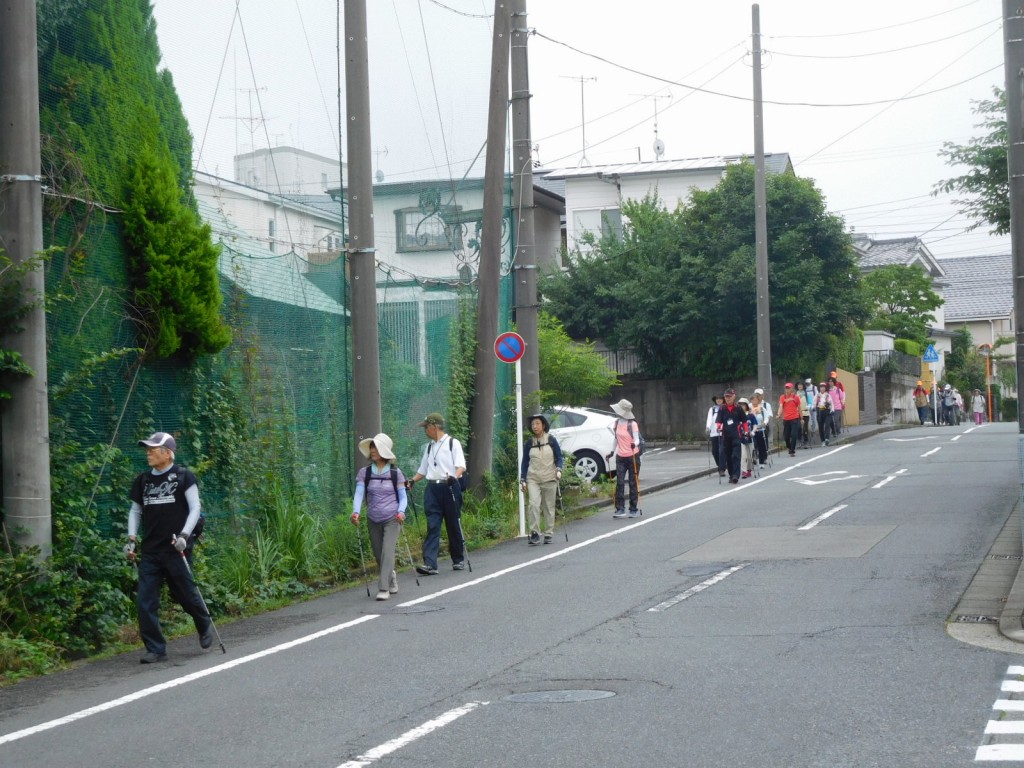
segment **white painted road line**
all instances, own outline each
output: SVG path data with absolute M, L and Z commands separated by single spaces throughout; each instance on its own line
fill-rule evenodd
M 979 747 L 976 752 L 975 761 L 1024 761 L 1024 744 L 994 744 Z
M 805 525 L 798 527 L 797 530 L 802 531 L 809 530 L 821 522 L 825 520 L 834 514 L 846 508 L 849 505 L 843 504 L 831 509 L 823 513 Z
M 470 702 L 462 706 L 451 710 L 397 737 L 374 748 L 350 761 L 341 764 L 338 768 L 364 768 L 426 735 L 456 720 L 481 706 L 486 706 L 490 702 Z
M 10 742 L 91 716 L 194 681 L 304 644 L 380 617 L 380 614 L 370 614 L 261 651 L 186 675 L 171 680 L 63 717 L 28 728 L 0 736 L 0 744 Z
M 955 435 L 951 440 L 951 442 L 955 442 L 955 441 L 959 440 L 962 435 Z
M 118 699 L 113 700 L 34 726 L 0 736 L 0 744 L 11 742 L 101 713 L 155 694 L 312 641 L 380 617 L 380 614 L 368 614 L 361 617 L 253 654 L 183 676 L 168 682 L 146 688 Z M 741 492 L 803 466 L 834 455 L 851 446 L 847 444 L 799 462 L 777 472 L 731 488 L 657 515 L 641 518 L 602 534 L 557 551 L 439 591 L 422 597 L 401 603 L 396 607 L 410 607 L 508 574 L 554 558 L 564 556 L 576 550 L 628 532 L 681 512 L 737 492 Z
M 941 450 L 941 446 L 939 446 L 921 455 L 921 458 L 925 458 L 931 455 L 936 453 Z
M 989 720 L 984 732 L 986 734 L 1024 734 L 1024 720 Z
M 993 709 L 1005 712 L 1024 712 L 1024 700 L 999 699 L 993 704 Z
M 747 566 L 750 563 L 743 563 L 720 572 L 712 577 L 680 594 L 649 609 L 648 612 L 661 612 L 701 592 Z
M 899 470 L 893 474 L 888 476 L 880 482 L 872 487 L 873 489 L 877 489 L 881 488 L 888 483 L 900 475 L 908 471 L 906 468 Z
M 1001 686 L 1001 690 L 1005 692 L 1024 692 L 1024 681 L 1018 680 L 1004 680 Z

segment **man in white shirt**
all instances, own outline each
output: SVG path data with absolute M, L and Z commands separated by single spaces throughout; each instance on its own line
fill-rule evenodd
M 423 427 L 430 442 L 426 445 L 418 472 L 409 480 L 409 486 L 424 478 L 429 483 L 424 494 L 424 506 L 427 522 L 427 534 L 423 544 L 423 564 L 416 567 L 417 572 L 423 575 L 434 575 L 438 573 L 437 562 L 440 544 L 440 533 L 442 520 L 444 521 L 454 570 L 465 569 L 464 542 L 461 526 L 462 490 L 462 478 L 467 468 L 462 447 L 459 441 L 446 434 L 444 417 L 437 412 L 429 414 L 417 425 Z

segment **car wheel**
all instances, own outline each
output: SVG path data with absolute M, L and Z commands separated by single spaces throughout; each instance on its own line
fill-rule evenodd
M 577 476 L 582 480 L 587 482 L 591 482 L 598 478 L 598 476 L 604 472 L 604 463 L 600 455 L 592 451 L 586 450 L 582 450 L 574 454 L 574 464 L 573 468 Z

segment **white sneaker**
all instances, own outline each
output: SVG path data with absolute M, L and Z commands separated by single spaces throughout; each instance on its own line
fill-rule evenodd
M 389 599 L 390 593 L 386 590 L 382 590 L 377 593 L 376 598 L 377 601 L 385 601 Z

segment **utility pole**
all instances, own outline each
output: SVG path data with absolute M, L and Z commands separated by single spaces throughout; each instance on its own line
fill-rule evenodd
M 757 375 L 759 385 L 765 389 L 765 398 L 770 404 L 773 395 L 770 322 L 768 257 L 767 246 L 766 189 L 763 124 L 763 104 L 761 74 L 761 42 L 759 6 L 755 3 L 752 8 L 753 88 L 755 166 L 754 188 L 755 212 L 756 302 L 757 321 L 756 326 L 757 359 L 758 367 Z
M 493 459 L 493 446 L 497 361 L 491 345 L 497 339 L 502 222 L 504 211 L 505 164 L 505 139 L 509 90 L 508 74 L 509 64 L 509 10 L 505 0 L 495 0 L 485 171 L 482 230 L 478 280 L 478 301 L 475 363 L 476 371 L 475 393 L 470 414 L 470 425 L 468 467 L 470 483 L 476 493 L 483 493 L 483 474 L 490 471 Z
M 353 377 L 352 382 L 355 442 L 372 437 L 381 430 L 380 378 L 377 308 L 376 303 L 376 271 L 372 181 L 367 18 L 365 0 L 344 0 L 346 108 L 349 126 L 347 144 L 348 158 L 349 239 L 346 243 L 346 257 L 350 266 L 351 282 L 349 307 L 352 332 Z
M 1010 228 L 1013 271 L 1016 368 L 1018 391 L 1024 379 L 1024 280 L 1024 123 L 1022 89 L 1024 85 L 1024 17 L 1018 0 L 1003 0 L 1004 63 L 1007 106 L 1008 172 L 1011 223 Z M 1024 410 L 1018 404 L 1018 474 L 1020 493 L 1019 498 L 1024 499 Z
M 38 304 L 22 322 L 23 330 L 0 339 L 3 348 L 19 354 L 35 375 L 10 377 L 8 384 L 12 397 L 0 410 L 3 466 L 3 507 L 6 517 L 5 526 L 20 547 L 38 546 L 42 560 L 48 558 L 52 551 L 46 333 L 44 272 L 41 266 L 26 275 L 21 284 L 23 298 Z M 43 250 L 36 19 L 36 0 L 9 0 L 0 4 L 0 123 L 0 246 L 15 265 L 24 263 Z
M 510 37 L 513 182 L 512 206 L 515 223 L 514 232 L 515 249 L 513 261 L 516 308 L 515 315 L 517 331 L 525 340 L 525 350 L 520 362 L 522 395 L 531 409 L 539 405 L 536 393 L 540 390 L 538 335 L 538 270 L 535 240 L 532 151 L 528 67 L 528 37 L 526 0 L 511 0 L 511 33 Z

